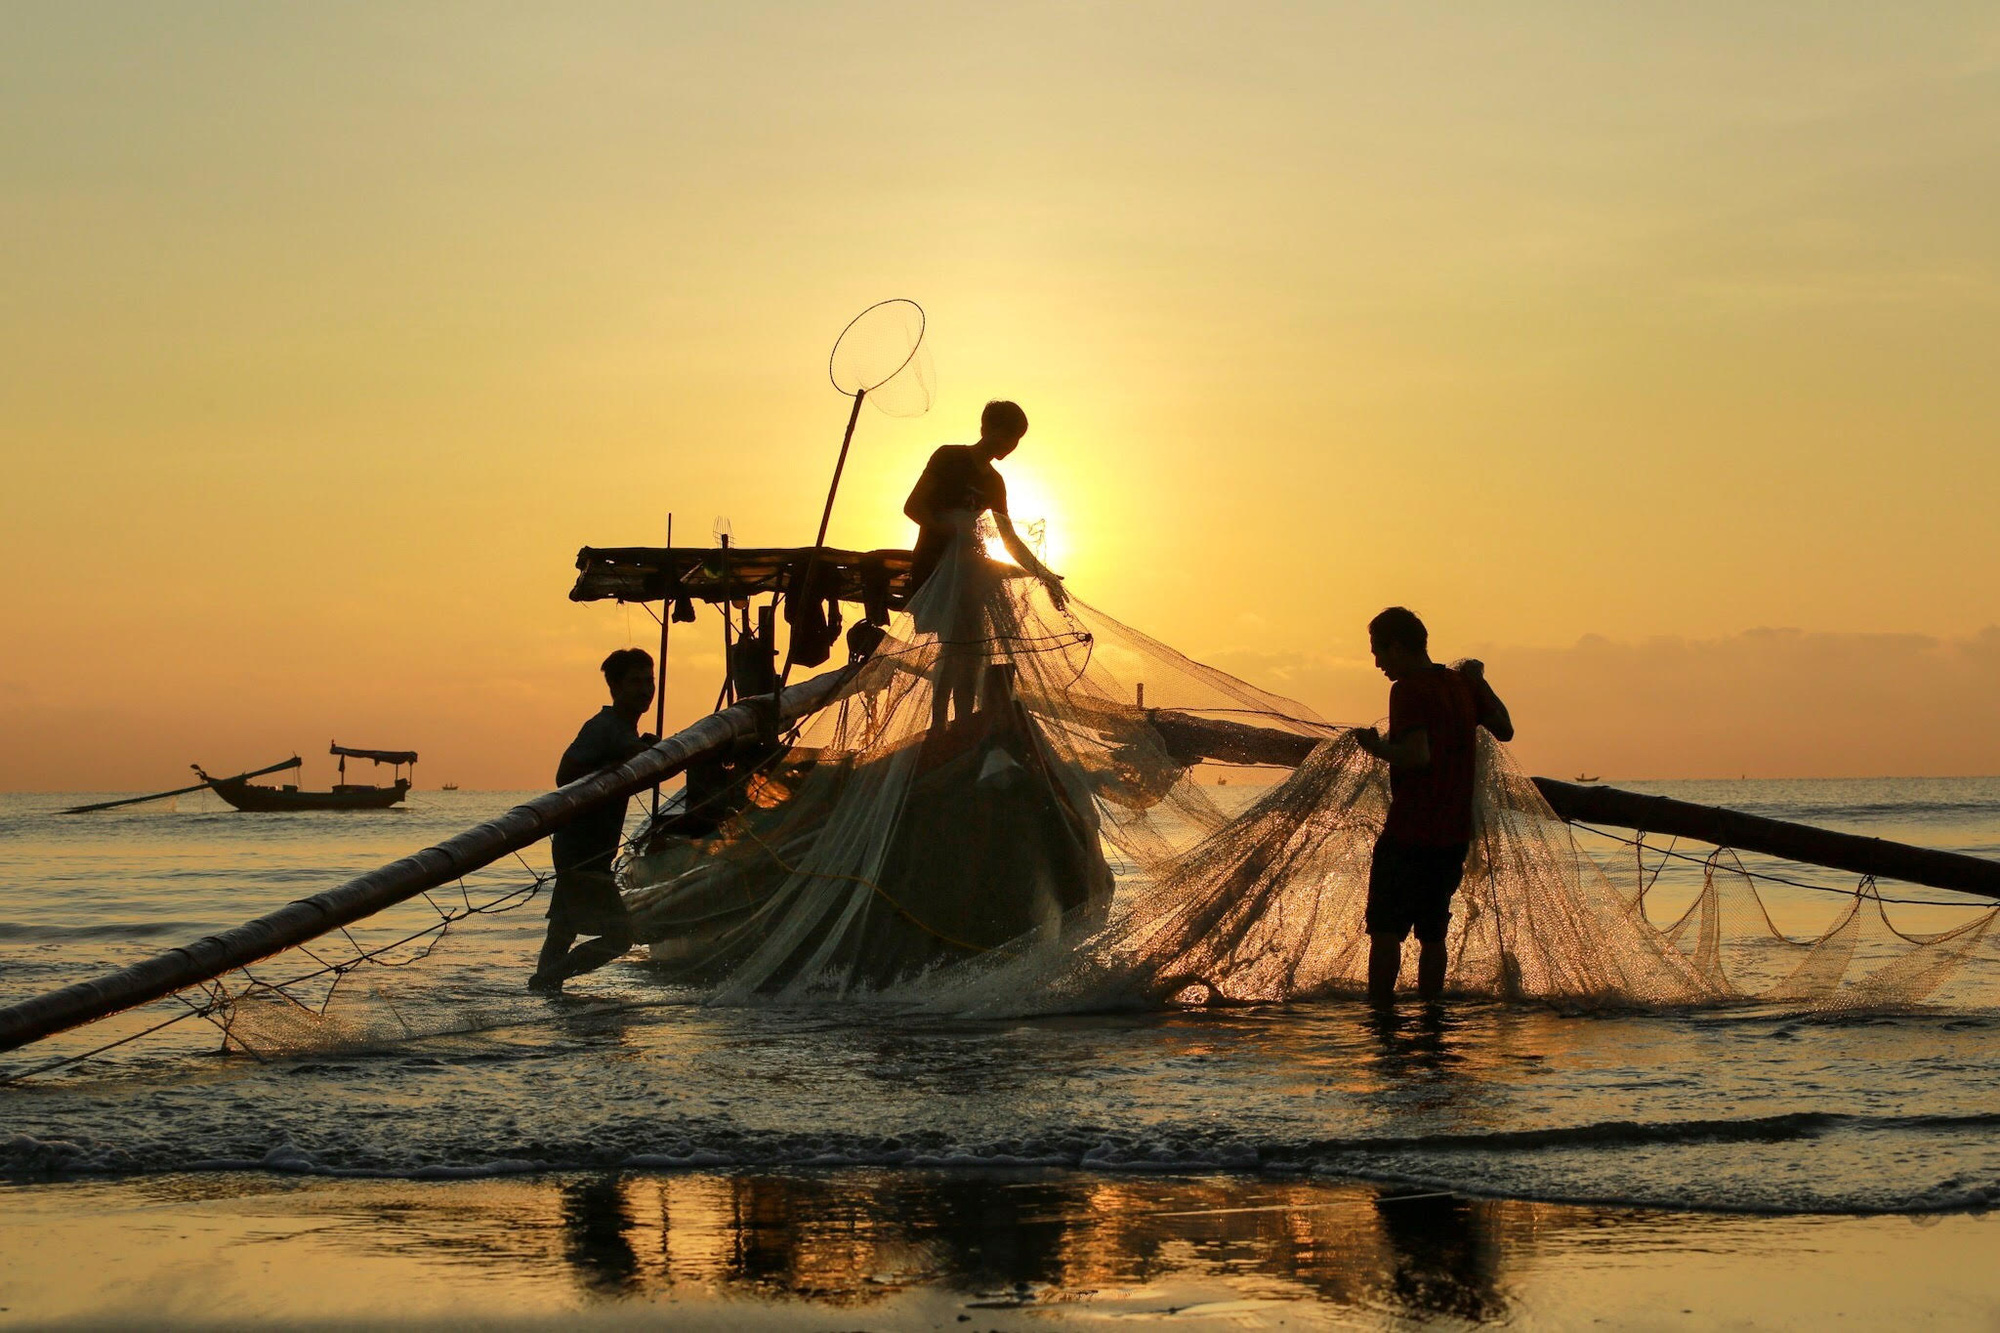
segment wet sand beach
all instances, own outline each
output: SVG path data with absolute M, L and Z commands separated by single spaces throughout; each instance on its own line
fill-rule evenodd
M 842 1171 L 561 1174 L 457 1182 L 291 1178 L 258 1172 L 73 1182 L 0 1190 L 0 1321 L 24 1326 L 609 1326 L 1002 1329 L 1115 1326 L 1137 1320 L 1201 1328 L 1460 1326 L 1677 1328 L 1990 1327 L 2000 1316 L 2000 1285 L 1989 1262 L 2000 1222 L 1972 1213 L 1939 1217 L 1739 1216 L 1485 1199 L 1361 1183 L 1212 1176 L 1115 1176 L 1067 1171 Z
M 1711 1013 L 1582 1015 L 1480 1001 L 1384 1024 L 1352 1001 L 1186 1012 L 975 1021 L 868 1011 L 705 1006 L 627 960 L 552 1003 L 520 989 L 542 922 L 533 905 L 456 930 L 433 954 L 350 979 L 324 1032 L 275 1011 L 238 1017 L 252 1050 L 219 1054 L 214 1030 L 194 1021 L 45 1074 L 28 1071 L 159 1019 L 160 1005 L 8 1057 L 0 1114 L 0 1322 L 131 1326 L 482 1325 L 670 1321 L 676 1326 L 1029 1328 L 1159 1319 L 1190 1327 L 1477 1325 L 1540 1327 L 1990 1327 L 2000 1315 L 1989 1209 L 1999 1171 L 1992 947 L 1971 960 L 1954 1003 L 1898 1014 L 1816 1015 L 1756 1007 Z M 0 954 L 10 995 L 32 994 L 189 939 L 466 825 L 509 798 L 452 792 L 380 821 L 245 821 L 198 804 L 91 826 L 47 819 L 51 796 L 0 800 Z M 1699 796 L 1778 813 L 1833 810 L 1849 827 L 1990 855 L 2000 831 L 2000 788 L 1963 782 L 1760 785 Z M 391 937 L 429 908 L 421 903 L 368 930 Z

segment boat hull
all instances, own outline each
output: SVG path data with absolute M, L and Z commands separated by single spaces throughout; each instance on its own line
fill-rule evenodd
M 338 811 L 386 809 L 403 801 L 410 788 L 408 779 L 400 779 L 391 787 L 351 787 L 329 791 L 300 791 L 258 786 L 236 779 L 211 781 L 210 788 L 229 805 L 240 811 L 255 812 Z

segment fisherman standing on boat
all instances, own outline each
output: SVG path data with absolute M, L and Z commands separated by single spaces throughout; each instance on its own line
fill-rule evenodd
M 1025 411 L 1012 401 L 988 401 L 981 414 L 981 436 L 974 445 L 943 445 L 931 455 L 903 510 L 920 528 L 913 554 L 911 607 L 918 631 L 937 635 L 941 646 L 932 699 L 932 728 L 943 729 L 950 711 L 962 719 L 971 714 L 977 694 L 988 630 L 982 628 L 982 612 L 998 574 L 983 553 L 978 531 L 980 517 L 990 511 L 1002 542 L 1015 563 L 1042 582 L 1059 610 L 1066 602 L 1062 581 L 1027 548 L 1010 521 L 1005 481 L 992 464 L 1014 452 L 1029 427 Z
M 1370 936 L 1369 995 L 1379 1005 L 1394 1001 L 1404 939 L 1413 932 L 1419 942 L 1418 990 L 1426 1001 L 1441 997 L 1448 962 L 1445 944 L 1452 896 L 1460 883 L 1471 838 L 1477 728 L 1483 726 L 1504 743 L 1515 734 L 1508 711 L 1484 677 L 1482 662 L 1468 659 L 1455 669 L 1431 661 L 1424 622 L 1405 607 L 1388 607 L 1368 624 L 1374 663 L 1392 681 L 1387 738 L 1368 727 L 1354 732 L 1360 748 L 1390 764 L 1391 799 L 1385 825 L 1373 851 L 1365 923 Z
M 627 800 L 622 798 L 583 813 L 551 837 L 555 882 L 548 914 L 548 932 L 529 989 L 558 992 L 567 978 L 595 969 L 627 952 L 633 941 L 632 927 L 611 869 L 623 839 Z M 585 723 L 560 760 L 555 782 L 562 786 L 629 759 L 657 742 L 657 736 L 639 734 L 638 723 L 655 699 L 654 661 L 644 649 L 629 648 L 612 652 L 601 664 L 612 702 Z M 597 937 L 572 949 L 579 934 Z

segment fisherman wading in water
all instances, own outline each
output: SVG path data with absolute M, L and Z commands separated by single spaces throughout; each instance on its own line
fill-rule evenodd
M 627 801 L 619 798 L 580 815 L 550 838 L 555 879 L 548 919 L 548 932 L 529 989 L 558 992 L 566 979 L 601 966 L 625 953 L 634 941 L 629 917 L 611 870 L 622 841 Z M 612 702 L 585 723 L 560 760 L 556 778 L 558 787 L 625 761 L 657 742 L 657 736 L 639 734 L 638 723 L 655 699 L 654 659 L 643 649 L 629 648 L 612 652 L 601 664 Z M 579 935 L 597 937 L 571 949 Z
M 1506 707 L 1484 678 L 1482 663 L 1469 659 L 1455 669 L 1431 661 L 1426 627 L 1412 611 L 1391 606 L 1369 622 L 1370 645 L 1376 665 L 1392 681 L 1387 738 L 1366 727 L 1354 733 L 1360 748 L 1390 764 L 1391 800 L 1385 825 L 1373 851 L 1365 923 L 1370 937 L 1369 996 L 1378 1005 L 1394 1001 L 1404 939 L 1413 932 L 1420 943 L 1418 990 L 1426 1001 L 1440 998 L 1447 969 L 1446 934 L 1450 919 L 1450 900 L 1461 880 L 1471 837 L 1477 728 L 1483 726 L 1504 743 L 1515 733 Z
M 942 730 L 951 714 L 963 720 L 972 713 L 991 629 L 983 617 L 986 601 L 1002 568 L 985 558 L 978 535 L 979 519 L 990 511 L 1005 549 L 1018 565 L 1043 583 L 1059 610 L 1066 601 L 1060 578 L 1039 561 L 1016 533 L 1009 514 L 1005 481 L 992 464 L 1014 452 L 1029 427 L 1025 411 L 1012 401 L 989 401 L 982 410 L 980 439 L 973 445 L 945 445 L 933 453 L 903 508 L 920 529 L 913 553 L 911 609 L 918 631 L 938 635 L 940 654 L 932 695 L 932 728 Z

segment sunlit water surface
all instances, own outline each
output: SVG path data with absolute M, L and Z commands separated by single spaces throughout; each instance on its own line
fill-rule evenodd
M 362 968 L 344 979 L 332 1011 L 372 1033 L 371 1044 L 312 1051 L 313 1029 L 271 1022 L 245 1029 L 267 1057 L 218 1053 L 219 1032 L 196 1017 L 87 1061 L 0 1087 L 0 1171 L 18 1180 L 245 1170 L 427 1179 L 565 1169 L 1034 1168 L 1291 1180 L 1318 1176 L 1487 1197 L 1772 1212 L 1922 1212 L 1983 1207 L 2000 1183 L 2000 1023 L 1987 1003 L 2000 963 L 1991 940 L 1930 1008 L 1891 1016 L 1817 1018 L 1756 1009 L 1703 1014 L 1581 1016 L 1477 1002 L 1383 1020 L 1352 1003 L 974 1023 L 853 1009 L 707 1008 L 671 988 L 634 955 L 547 1001 L 521 989 L 543 926 L 539 902 L 456 927 L 433 956 L 396 970 Z M 0 797 L 0 1002 L 21 999 L 221 929 L 456 832 L 518 800 L 510 794 L 417 792 L 406 809 L 371 814 L 243 815 L 204 797 L 88 817 L 51 814 L 77 795 Z M 2000 779 L 1647 784 L 1647 790 L 1977 854 L 2000 854 Z M 173 1017 L 183 1006 L 165 1002 L 0 1059 L 13 1075 Z M 1838 895 L 1779 889 L 1772 909 L 1788 929 L 1824 929 L 1842 905 Z M 360 945 L 383 944 L 438 918 L 421 899 L 356 929 Z M 436 897 L 439 906 L 484 901 L 527 878 L 518 864 Z M 1699 868 L 1677 866 L 1656 887 L 1665 911 L 1694 892 Z M 1968 917 L 1965 908 L 1900 908 L 1912 929 L 1938 929 Z M 311 964 L 294 953 L 257 970 L 268 981 Z M 1770 866 L 1834 888 L 1852 887 L 1829 873 Z M 1605 864 L 1629 876 L 1617 845 L 1604 843 Z M 321 954 L 335 962 L 354 948 L 336 939 Z

